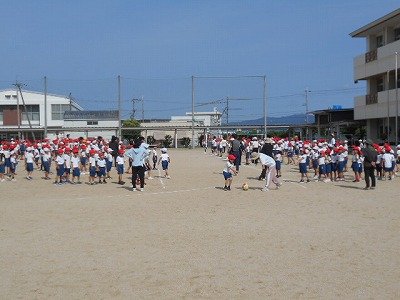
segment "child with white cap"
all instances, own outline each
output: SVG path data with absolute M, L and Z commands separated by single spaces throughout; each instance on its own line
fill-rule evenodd
M 161 149 L 161 154 L 158 162 L 158 166 L 161 162 L 162 167 L 165 172 L 165 177 L 168 179 L 172 178 L 169 176 L 168 167 L 170 162 L 170 158 L 167 152 L 168 151 L 165 147 Z

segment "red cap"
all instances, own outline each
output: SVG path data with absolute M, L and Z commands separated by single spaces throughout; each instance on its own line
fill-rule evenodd
M 236 158 L 233 154 L 229 154 L 228 157 L 229 160 L 235 160 Z

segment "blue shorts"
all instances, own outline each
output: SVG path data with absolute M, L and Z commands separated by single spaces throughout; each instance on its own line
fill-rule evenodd
M 281 161 L 276 161 L 276 170 L 281 170 Z
M 332 173 L 332 163 L 329 163 L 325 165 L 326 170 L 326 174 L 328 174 Z
M 352 168 L 354 172 L 362 172 L 362 165 L 361 163 L 353 162 L 352 164 Z
M 106 167 L 101 167 L 99 168 L 99 172 L 98 176 L 106 176 Z
M 331 168 L 332 172 L 336 172 L 337 170 L 337 163 L 333 163 L 331 164 L 332 166 Z
M 319 174 L 325 175 L 327 173 L 326 170 L 326 166 L 324 163 L 323 165 L 319 165 Z
M 124 174 L 124 165 L 122 164 L 118 164 L 117 166 L 117 170 L 118 174 Z
M 32 172 L 33 170 L 33 163 L 27 163 L 26 168 L 26 169 L 28 172 Z
M 10 167 L 9 168 L 11 167 L 11 163 L 10 158 L 5 158 L 5 163 L 6 167 Z
M 162 161 L 162 166 L 163 170 L 167 170 L 168 168 L 168 161 L 166 160 L 164 161 Z
M 87 157 L 82 157 L 81 159 L 81 163 L 84 167 L 85 166 L 87 161 Z
M 392 167 L 387 168 L 386 166 L 384 169 L 385 172 L 391 172 L 392 171 Z
M 299 165 L 299 169 L 300 173 L 305 174 L 307 173 L 307 163 L 300 163 Z
M 44 171 L 48 173 L 50 170 L 50 166 L 48 161 L 44 161 L 43 163 Z
M 292 156 L 293 158 L 293 152 L 291 151 L 290 150 L 287 154 L 287 156 L 291 158 Z
M 1 164 L 3 165 L 0 165 L 0 174 L 5 174 L 5 164 Z
M 246 152 L 246 159 L 249 159 L 251 155 L 251 153 L 250 152 Z
M 106 169 L 108 173 L 111 169 L 112 167 L 112 162 L 111 162 L 107 160 L 106 163 Z
M 65 168 L 64 172 L 67 174 L 70 174 L 71 173 L 71 169 L 69 168 Z
M 340 174 L 341 173 L 344 171 L 345 161 L 341 161 L 337 163 L 337 170 Z
M 224 171 L 223 173 L 225 181 L 226 180 L 232 178 L 232 174 Z
M 57 176 L 63 176 L 65 170 L 64 165 L 58 165 L 59 169 L 58 167 L 57 173 Z
M 73 177 L 80 177 L 80 169 L 78 168 L 73 168 Z
M 91 166 L 89 172 L 90 176 L 94 177 L 96 174 L 96 167 L 93 166 L 92 168 Z
M 312 163 L 313 169 L 318 169 L 319 166 L 318 161 L 319 160 L 313 160 Z

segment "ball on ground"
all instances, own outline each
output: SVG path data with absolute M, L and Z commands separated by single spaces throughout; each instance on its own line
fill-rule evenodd
M 242 189 L 245 191 L 247 191 L 249 188 L 248 184 L 246 183 L 245 182 L 242 186 Z

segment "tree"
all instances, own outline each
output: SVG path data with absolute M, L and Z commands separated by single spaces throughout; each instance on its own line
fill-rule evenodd
M 135 140 L 141 136 L 141 132 L 142 131 L 133 129 L 131 130 L 124 130 L 124 134 L 122 135 L 123 139 L 131 140 Z M 136 120 L 126 120 L 122 121 L 122 127 L 125 128 L 131 128 L 140 127 L 140 122 Z
M 170 147 L 170 146 L 172 143 L 172 137 L 169 135 L 165 135 L 164 140 L 162 142 L 163 146 L 166 147 Z
M 147 139 L 147 144 L 154 145 L 156 142 L 156 138 L 155 140 L 154 136 L 148 136 Z
M 190 140 L 191 141 L 189 137 L 184 137 L 183 139 L 182 137 L 181 144 L 182 145 L 186 148 L 188 148 L 190 144 Z

